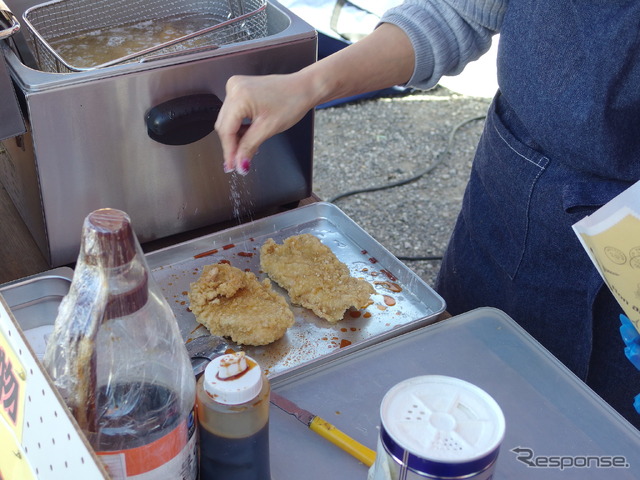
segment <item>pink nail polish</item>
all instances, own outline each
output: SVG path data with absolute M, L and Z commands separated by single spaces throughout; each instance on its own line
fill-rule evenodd
M 243 159 L 240 163 L 239 167 L 238 172 L 243 175 L 247 175 L 250 169 L 251 162 L 250 159 Z

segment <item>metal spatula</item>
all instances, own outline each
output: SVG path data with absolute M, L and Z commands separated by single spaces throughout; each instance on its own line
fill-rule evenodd
M 218 336 L 210 335 L 204 335 L 188 341 L 187 340 L 186 346 L 192 365 L 194 374 L 197 378 L 203 372 L 208 364 L 212 359 L 225 353 L 231 347 L 224 339 Z

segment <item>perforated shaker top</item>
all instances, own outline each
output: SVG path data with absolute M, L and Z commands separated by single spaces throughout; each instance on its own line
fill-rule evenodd
M 505 422 L 503 414 L 499 406 L 491 396 L 477 386 L 452 377 L 430 375 L 412 378 L 398 384 L 388 391 L 381 404 L 381 419 L 385 430 L 398 445 L 416 456 L 435 461 L 464 462 L 482 457 L 498 448 L 504 436 Z

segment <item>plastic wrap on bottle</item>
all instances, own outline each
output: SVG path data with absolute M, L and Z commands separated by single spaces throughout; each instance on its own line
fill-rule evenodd
M 195 479 L 197 470 L 195 423 L 194 419 L 195 381 L 190 362 L 174 316 L 161 291 L 154 281 L 127 215 L 119 210 L 103 209 L 91 213 L 84 221 L 80 253 L 69 293 L 61 303 L 53 332 L 48 342 L 44 363 L 58 389 L 90 442 L 114 479 L 146 474 L 151 478 Z

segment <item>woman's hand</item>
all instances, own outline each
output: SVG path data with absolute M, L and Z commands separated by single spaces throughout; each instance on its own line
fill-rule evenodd
M 299 72 L 295 74 L 256 76 L 234 76 L 229 79 L 226 86 L 226 96 L 216 122 L 215 127 L 221 141 L 224 155 L 224 169 L 226 173 L 235 171 L 244 175 L 249 171 L 251 160 L 262 143 L 270 137 L 287 129 L 294 125 L 314 106 L 311 97 L 311 91 L 304 83 L 303 74 Z
M 407 82 L 413 73 L 414 63 L 414 51 L 408 36 L 399 28 L 390 24 L 382 24 L 367 37 L 295 73 L 280 75 L 252 76 L 232 76 L 226 84 L 226 96 L 216 122 L 215 128 L 222 143 L 225 173 L 235 171 L 245 175 L 249 170 L 251 161 L 261 144 L 270 137 L 291 127 L 316 105 L 335 99 L 367 92 Z

